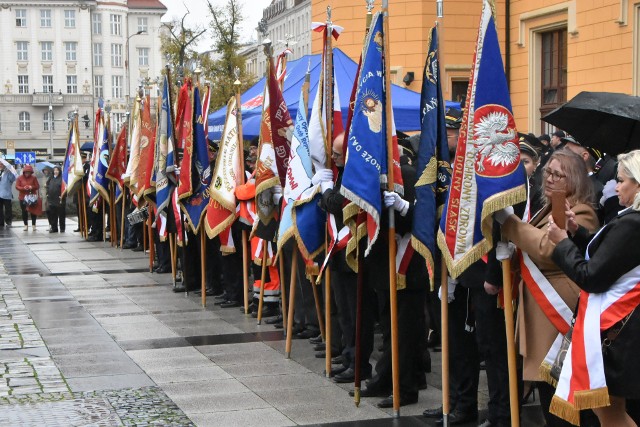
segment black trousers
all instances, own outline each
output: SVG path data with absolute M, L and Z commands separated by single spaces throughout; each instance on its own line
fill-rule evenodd
M 64 232 L 66 225 L 66 208 L 64 204 L 60 204 L 62 205 L 56 206 L 49 205 L 49 208 L 47 212 L 49 222 L 51 226 L 51 230 Z
M 319 331 L 319 327 L 318 320 L 315 308 L 312 285 L 306 277 L 305 270 L 305 264 L 299 251 L 297 256 L 296 293 L 294 304 L 294 323 L 302 327 Z M 290 276 L 294 250 L 298 251 L 296 243 L 294 239 L 290 239 L 283 247 L 282 254 L 284 262 L 284 277 L 280 278 L 283 289 L 286 293 L 287 304 L 289 304 L 290 298 L 289 292 Z
M 229 301 L 241 302 L 243 299 L 243 289 L 242 266 L 243 259 L 241 248 L 234 253 L 229 254 L 222 256 L 223 287 Z M 235 224 L 231 229 L 234 242 L 241 242 L 241 231 Z
M 478 350 L 474 328 L 475 322 L 472 301 L 472 294 L 481 290 L 469 289 L 458 284 L 454 293 L 455 299 L 449 305 L 449 328 L 450 370 L 449 374 L 450 380 L 450 397 L 451 411 L 455 410 L 470 413 L 477 413 L 478 403 L 477 399 L 479 376 L 479 363 Z
M 11 225 L 12 219 L 12 209 L 11 211 L 12 203 L 12 199 L 4 199 L 0 198 L 0 226 L 7 225 Z
M 27 210 L 27 206 L 25 202 L 24 201 L 20 201 L 20 205 L 22 213 L 22 219 L 24 224 L 27 225 L 28 223 L 28 216 L 29 214 Z M 37 217 L 35 215 L 31 214 L 31 218 L 32 226 L 36 226 L 36 219 Z

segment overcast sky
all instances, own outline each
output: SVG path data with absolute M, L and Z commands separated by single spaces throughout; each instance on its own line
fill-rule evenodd
M 186 21 L 189 26 L 200 25 L 209 28 L 210 18 L 206 0 L 161 0 L 163 4 L 167 7 L 168 11 L 163 18 L 163 22 L 171 21 L 174 17 L 180 19 L 186 12 L 186 7 L 190 11 Z M 242 41 L 247 41 L 251 36 L 258 22 L 262 17 L 262 10 L 270 4 L 271 0 L 238 0 L 242 6 L 242 11 L 244 19 L 241 30 L 242 37 Z M 202 39 L 196 48 L 200 52 L 211 49 L 211 39 L 209 35 L 206 39 Z M 224 5 L 228 0 L 209 0 L 214 5 Z

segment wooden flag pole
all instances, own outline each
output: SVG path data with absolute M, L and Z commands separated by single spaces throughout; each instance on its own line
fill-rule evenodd
M 147 219 L 147 225 L 149 240 L 149 272 L 152 273 L 153 271 L 153 264 L 155 257 L 155 247 L 154 234 L 152 226 L 152 218 L 153 212 L 152 214 L 151 206 L 148 206 L 149 210 L 148 213 L 149 215 Z
M 107 227 L 106 218 L 106 205 L 104 197 L 102 197 L 102 222 L 103 224 L 102 229 L 103 233 L 102 234 L 103 238 L 103 242 L 106 242 L 106 225 Z
M 146 228 L 143 224 L 142 230 L 143 246 L 143 252 L 146 252 L 147 248 L 147 226 Z
M 287 318 L 287 314 L 288 309 L 287 304 L 287 299 L 284 280 L 285 276 L 284 273 L 285 269 L 284 264 L 284 257 L 282 253 L 280 253 L 278 258 L 279 262 L 280 290 L 281 288 L 281 304 L 282 322 L 283 326 L 288 324 Z
M 390 308 L 391 332 L 392 372 L 393 396 L 393 417 L 398 418 L 400 414 L 399 357 L 397 308 L 396 262 L 395 217 L 395 212 L 393 206 L 388 208 L 389 216 L 388 242 L 389 250 Z M 394 191 L 394 156 L 392 140 L 392 127 L 391 94 L 390 67 L 389 60 L 390 52 L 389 33 L 389 21 L 388 0 L 383 0 L 383 4 L 382 11 L 383 15 L 384 47 L 384 65 L 386 108 L 387 171 L 387 187 L 389 191 Z
M 83 181 L 81 181 L 81 187 L 80 191 L 81 197 L 78 198 L 82 201 L 82 206 L 81 213 L 82 211 L 81 226 L 81 234 L 84 239 L 88 239 L 87 209 L 86 202 L 86 188 Z
M 326 341 L 326 331 L 325 324 L 322 313 L 321 299 L 317 287 L 320 285 L 316 285 L 316 279 L 310 281 L 310 285 L 311 283 L 314 299 L 315 307 L 316 309 L 320 332 L 322 339 Z M 325 304 L 325 317 L 328 318 L 326 323 L 329 328 L 331 324 L 329 313 L 326 312 L 326 310 L 330 309 L 330 305 Z
M 200 255 L 201 291 L 201 295 L 202 307 L 206 307 L 206 232 L 204 226 L 204 221 L 202 221 L 199 229 L 200 239 Z
M 507 343 L 509 382 L 509 386 L 511 421 L 511 426 L 515 427 L 519 427 L 520 423 L 519 414 L 519 402 L 518 381 L 516 361 L 515 336 L 513 312 L 513 302 L 511 272 L 511 260 L 508 258 L 502 261 L 503 288 L 504 306 L 505 326 Z
M 177 277 L 176 270 L 177 264 L 176 249 L 176 245 L 175 238 L 176 236 L 173 232 L 168 234 L 170 250 L 171 263 L 172 277 L 173 287 L 176 288 L 176 275 Z
M 296 248 L 294 248 L 292 256 L 292 262 L 291 266 L 289 299 L 289 308 L 287 312 L 288 319 L 287 320 L 286 338 L 285 357 L 290 360 L 291 349 L 292 345 L 292 334 L 294 319 L 294 308 L 296 287 L 297 265 L 297 260 L 298 252 Z
M 262 314 L 264 299 L 264 293 L 266 276 L 267 266 L 267 261 L 268 241 L 263 240 L 263 249 L 261 271 L 261 277 L 259 298 L 257 316 L 257 324 L 261 325 L 262 318 Z
M 122 190 L 121 201 L 122 199 L 122 208 L 120 230 L 121 230 L 120 235 L 120 249 L 123 250 L 124 242 L 124 238 L 125 222 L 127 219 L 125 216 L 126 194 L 126 186 L 124 186 Z
M 442 367 L 442 379 L 443 425 L 448 427 L 449 423 L 450 404 L 449 361 L 449 342 L 448 303 L 448 272 L 444 255 L 442 255 L 441 270 L 441 333 Z

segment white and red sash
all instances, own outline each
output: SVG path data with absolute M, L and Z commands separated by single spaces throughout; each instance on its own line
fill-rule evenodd
M 610 328 L 630 314 L 640 303 L 640 267 L 639 265 L 621 277 L 604 293 L 593 293 L 581 292 L 578 311 L 572 335 L 572 340 L 565 357 L 555 394 L 551 401 L 550 412 L 574 424 L 579 426 L 579 410 L 609 406 L 609 396 L 605 377 L 601 343 L 601 332 Z
M 402 236 L 396 233 L 397 246 L 396 259 L 396 269 L 397 277 L 396 275 L 397 289 L 400 290 L 406 288 L 406 277 L 409 264 L 415 251 L 411 243 L 411 231 Z

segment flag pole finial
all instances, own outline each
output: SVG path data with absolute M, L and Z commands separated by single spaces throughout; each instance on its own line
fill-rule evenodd
M 367 12 L 369 14 L 371 14 L 374 7 L 375 0 L 365 0 L 366 4 Z
M 443 0 L 436 0 L 436 14 L 437 18 L 443 18 L 444 14 L 443 13 Z

